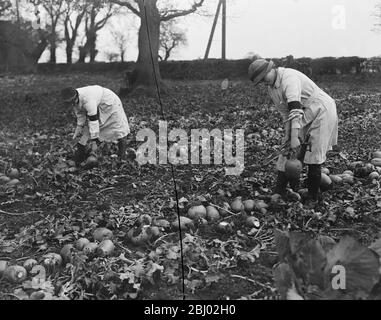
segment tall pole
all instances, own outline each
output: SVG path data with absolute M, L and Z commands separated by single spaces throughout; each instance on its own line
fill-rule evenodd
M 216 13 L 213 24 L 211 32 L 208 43 L 206 51 L 204 58 L 204 59 L 208 59 L 209 54 L 213 38 L 217 22 L 219 16 L 220 10 L 223 0 L 219 0 L 219 2 L 217 8 Z
M 19 28 L 20 26 L 20 19 L 19 4 L 19 0 L 16 0 L 16 10 L 17 24 Z
M 225 60 L 226 58 L 226 0 L 221 0 L 222 2 L 222 59 Z

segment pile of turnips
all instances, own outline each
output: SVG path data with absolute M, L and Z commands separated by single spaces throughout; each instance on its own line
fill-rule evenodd
M 113 254 L 115 246 L 111 239 L 113 238 L 113 232 L 106 228 L 99 228 L 93 231 L 93 242 L 91 242 L 86 238 L 81 238 L 77 240 L 72 244 L 67 244 L 63 246 L 59 254 L 53 252 L 43 255 L 38 261 L 34 259 L 27 259 L 22 265 L 9 265 L 8 261 L 0 261 L 0 276 L 13 283 L 21 283 L 27 279 L 28 275 L 36 275 L 37 271 L 41 269 L 51 272 L 54 272 L 67 263 L 71 263 L 75 254 L 83 254 L 89 256 L 107 257 Z
M 328 172 L 323 172 L 330 176 L 329 177 L 331 181 L 330 182 L 336 184 L 346 183 L 350 184 L 354 184 L 355 180 L 355 177 L 368 179 L 372 184 L 377 184 L 380 179 L 381 169 L 381 155 L 381 151 L 377 151 L 373 153 L 373 159 L 369 162 L 357 161 L 350 163 L 348 167 L 350 169 L 345 171 L 341 174 L 333 174 L 329 175 L 329 169 L 324 169 Z
M 349 169 L 340 174 L 331 174 L 329 168 L 322 168 L 321 179 L 321 187 L 322 191 L 329 190 L 333 184 L 341 184 L 346 183 L 350 185 L 355 184 L 355 177 L 368 178 L 373 184 L 377 184 L 377 182 L 380 178 L 381 170 L 381 151 L 377 151 L 373 153 L 373 158 L 370 163 L 366 163 L 362 161 L 356 161 L 349 164 Z M 302 164 L 299 160 L 293 159 L 287 161 L 285 165 L 285 169 L 286 175 L 290 178 L 300 178 L 303 168 Z M 307 192 L 305 188 L 298 191 L 302 196 L 306 191 Z
M 144 214 L 138 218 L 138 224 L 127 232 L 127 238 L 132 244 L 137 245 L 142 245 L 146 244 L 155 239 L 161 236 L 163 230 L 170 227 L 170 222 L 164 219 L 157 219 L 159 220 L 153 219 L 149 214 Z
M 5 185 L 5 187 L 9 188 L 17 186 L 19 183 L 20 185 L 20 179 L 19 181 L 20 174 L 19 170 L 14 168 L 12 168 L 7 171 L 7 174 L 0 173 L 0 185 Z
M 186 230 L 195 228 L 196 224 L 206 225 L 209 224 L 215 224 L 218 230 L 225 233 L 232 233 L 234 224 L 225 220 L 230 217 L 242 213 L 242 216 L 245 220 L 245 225 L 251 228 L 258 228 L 260 225 L 259 220 L 255 217 L 251 215 L 254 211 L 264 214 L 267 213 L 268 205 L 262 200 L 252 200 L 250 199 L 242 201 L 242 197 L 236 197 L 230 204 L 226 202 L 221 206 L 217 206 L 212 204 L 207 205 L 197 204 L 190 206 L 187 212 L 187 216 L 181 216 L 179 221 L 177 218 L 173 223 L 174 228 L 178 228 L 180 222 L 181 229 Z

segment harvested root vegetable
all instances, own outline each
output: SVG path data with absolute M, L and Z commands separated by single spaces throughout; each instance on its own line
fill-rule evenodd
M 56 253 L 48 253 L 42 257 L 42 265 L 47 268 L 51 268 L 60 267 L 62 264 L 62 256 Z
M 285 172 L 287 177 L 296 179 L 299 178 L 301 173 L 303 169 L 303 165 L 300 160 L 294 159 L 290 159 L 286 161 L 285 168 Z
M 151 239 L 152 235 L 148 230 L 149 228 L 148 226 L 144 226 L 142 227 L 130 229 L 127 233 L 127 237 L 133 244 L 137 245 L 141 245 L 146 243 Z
M 37 291 L 39 292 L 33 292 L 30 296 L 30 300 L 43 300 L 45 297 L 45 293 L 41 291 Z
M 379 150 L 380 151 L 376 151 L 372 154 L 373 158 L 374 160 L 374 158 L 378 158 L 381 159 L 381 151 Z
M 255 208 L 260 211 L 262 211 L 262 209 L 268 209 L 269 206 L 262 200 L 259 200 L 255 202 Z
M 34 259 L 28 259 L 23 263 L 23 267 L 29 272 L 34 266 L 38 264 L 38 262 Z
M 246 221 L 246 225 L 251 228 L 256 227 L 254 228 L 258 228 L 260 227 L 260 223 L 258 219 L 257 218 L 253 216 L 248 216 L 250 217 L 247 217 Z
M 354 176 L 354 172 L 350 170 L 347 170 L 343 172 L 343 175 L 349 175 Z
M 75 243 L 75 248 L 80 251 L 82 251 L 86 245 L 90 243 L 90 241 L 86 238 L 82 238 L 78 239 Z
M 97 248 L 98 248 L 98 244 L 94 242 L 92 242 L 88 243 L 88 244 L 84 246 L 83 251 L 86 254 L 91 255 L 89 254 L 93 254 L 95 253 Z
M 322 189 L 329 189 L 329 188 L 332 183 L 332 181 L 329 176 L 323 173 L 321 173 L 321 177 L 320 186 Z
M 141 226 L 142 225 L 151 225 L 152 221 L 152 217 L 151 216 L 147 214 L 144 214 L 138 218 L 138 220 Z
M 76 167 L 76 165 L 75 161 L 71 160 L 68 160 L 67 163 L 68 166 L 71 167 Z
M 254 211 L 255 207 L 256 207 L 255 204 L 256 204 L 254 200 L 245 200 L 244 202 L 243 200 L 244 210 L 249 213 L 253 211 Z
M 225 221 L 223 221 L 217 224 L 219 225 L 217 226 L 218 230 L 224 233 L 229 233 L 233 232 L 233 228 L 231 224 Z
M 1 176 L 0 177 L 0 182 L 1 186 L 2 184 L 6 184 L 10 182 L 12 180 L 8 177 L 3 175 Z
M 106 228 L 97 228 L 93 233 L 93 237 L 95 241 L 101 242 L 105 239 L 112 239 L 113 236 L 113 232 L 110 230 Z
M 220 212 L 221 216 L 226 216 L 230 214 L 231 208 L 231 207 L 228 202 L 224 202 L 222 206 L 222 207 L 219 212 Z
M 343 180 L 340 176 L 336 175 L 331 175 L 329 176 L 331 180 L 334 184 L 340 184 L 344 181 Z
M 381 158 L 375 158 L 371 160 L 371 164 L 372 164 L 377 167 L 381 167 Z
M 207 214 L 207 220 L 211 221 L 215 221 L 220 219 L 220 215 L 218 210 L 213 206 L 209 206 L 206 208 Z
M 151 233 L 153 238 L 156 238 L 160 236 L 161 234 L 160 228 L 157 226 L 151 226 L 149 230 L 150 230 L 150 234 Z
M 242 197 L 237 197 L 231 204 L 231 208 L 233 212 L 234 213 L 238 213 L 244 210 L 244 205 L 242 201 Z
M 172 222 L 172 226 L 176 229 L 180 228 L 179 227 L 179 223 L 182 230 L 194 229 L 194 224 L 192 220 L 186 217 L 182 216 L 180 216 L 180 219 L 176 219 L 176 220 Z
M 208 224 L 208 220 L 202 218 L 200 219 L 199 220 L 199 224 L 202 225 L 207 225 Z
M 18 179 L 13 179 L 7 183 L 6 186 L 9 187 L 13 187 L 21 183 L 20 182 Z
M 362 161 L 357 161 L 353 162 L 349 164 L 349 168 L 352 170 L 356 169 L 356 168 L 364 166 L 364 162 Z
M 67 244 L 61 249 L 60 254 L 63 259 L 64 262 L 67 263 L 71 261 L 73 257 L 73 253 L 74 247 L 72 244 Z
M 6 268 L 3 274 L 4 278 L 11 282 L 15 283 L 19 283 L 23 282 L 26 278 L 27 276 L 27 272 L 25 268 L 21 266 L 16 265 L 14 266 L 10 266 Z
M 103 257 L 112 255 L 113 252 L 115 248 L 115 246 L 111 240 L 107 239 L 104 239 L 99 245 L 97 249 L 97 253 L 98 255 Z
M 155 220 L 153 223 L 154 226 L 165 228 L 169 228 L 170 226 L 170 222 L 164 219 L 158 219 L 160 220 Z
M 378 180 L 380 177 L 379 173 L 376 171 L 373 172 L 369 174 L 369 178 L 372 180 L 374 179 Z
M 350 185 L 354 183 L 354 179 L 353 175 L 347 174 L 343 174 L 339 176 L 342 178 L 342 179 L 344 183 L 346 183 L 350 184 Z
M 8 173 L 8 177 L 12 179 L 16 179 L 19 178 L 19 170 L 14 168 L 13 168 L 9 170 Z
M 369 174 L 375 170 L 375 166 L 373 164 L 369 163 L 367 163 L 364 167 L 365 170 L 367 174 Z
M 329 169 L 324 167 L 324 168 L 321 169 L 321 172 L 327 175 L 330 175 L 330 170 Z
M 188 214 L 189 218 L 194 219 L 206 218 L 207 214 L 206 208 L 202 205 L 198 205 L 200 206 L 194 206 L 190 208 L 189 207 Z
M 274 205 L 279 205 L 284 204 L 284 202 L 281 195 L 279 194 L 273 194 L 271 197 L 271 203 Z
M 87 168 L 93 168 L 97 166 L 98 166 L 98 158 L 94 156 L 92 156 L 92 155 L 88 157 L 86 161 L 85 166 Z

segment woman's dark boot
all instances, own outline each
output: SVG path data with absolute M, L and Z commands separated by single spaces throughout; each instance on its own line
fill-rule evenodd
M 308 194 L 308 198 L 305 204 L 305 207 L 307 207 L 311 209 L 315 207 L 318 203 L 319 198 L 319 194 L 321 179 L 321 165 L 317 165 L 313 164 L 314 165 L 308 165 L 308 173 L 307 182 Z
M 82 162 L 86 160 L 88 156 L 88 153 L 86 149 L 86 146 L 83 145 L 78 143 L 76 147 L 76 150 L 73 157 L 73 160 L 76 164 L 76 166 L 79 166 Z
M 126 138 L 120 138 L 118 142 L 118 155 L 121 161 L 122 160 L 126 160 L 127 156 L 126 157 L 127 143 Z

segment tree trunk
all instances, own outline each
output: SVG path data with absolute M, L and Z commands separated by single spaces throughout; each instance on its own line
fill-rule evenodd
M 87 56 L 88 51 L 86 45 L 82 46 L 79 46 L 79 58 L 78 62 L 81 63 L 85 63 L 85 60 Z
M 55 64 L 56 64 L 56 40 L 54 39 L 52 39 L 50 46 L 50 63 Z
M 72 59 L 73 50 L 73 46 L 71 46 L 71 45 L 67 43 L 66 50 L 67 64 L 72 64 L 73 60 Z
M 152 48 L 153 62 L 159 86 L 162 81 L 160 73 L 158 60 L 159 50 L 160 26 L 160 15 L 156 4 L 157 0 L 152 0 L 150 1 L 146 1 L 147 21 L 145 17 L 143 3 L 139 4 L 140 10 L 142 14 L 141 21 L 141 25 L 139 31 L 139 38 L 138 45 L 139 53 L 135 69 L 136 75 L 136 81 L 133 85 L 134 87 L 139 86 L 144 86 L 153 87 L 155 83 L 151 55 L 151 50 Z M 147 30 L 147 26 L 150 34 L 151 46 L 150 48 Z
M 89 50 L 90 58 L 90 62 L 95 62 L 95 58 L 98 52 L 98 50 L 96 50 L 96 42 L 97 36 L 95 32 L 89 32 L 87 36 L 87 43 Z

